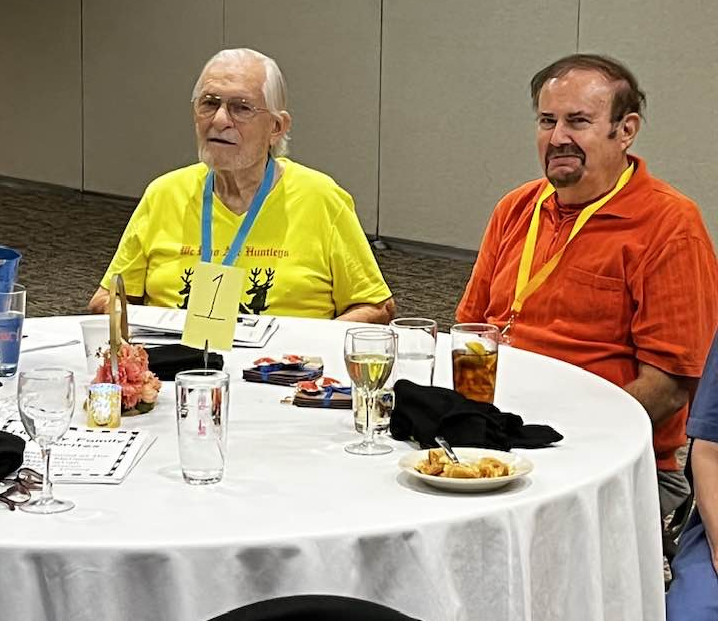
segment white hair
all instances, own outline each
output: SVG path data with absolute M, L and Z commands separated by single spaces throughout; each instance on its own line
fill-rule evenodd
M 257 51 L 247 48 L 239 48 L 235 49 L 226 49 L 222 50 L 209 59 L 203 68 L 196 82 L 192 92 L 192 102 L 200 95 L 203 78 L 208 68 L 217 63 L 234 64 L 239 64 L 251 59 L 261 62 L 265 70 L 265 79 L 262 89 L 268 109 L 273 115 L 277 115 L 281 112 L 286 111 L 287 105 L 287 87 L 284 77 L 275 60 Z M 287 155 L 289 150 L 288 144 L 290 137 L 286 132 L 279 141 L 271 147 L 271 153 L 273 157 Z

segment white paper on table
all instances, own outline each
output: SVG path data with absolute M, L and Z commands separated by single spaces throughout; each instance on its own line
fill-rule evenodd
M 9 393 L 5 395 L 0 391 L 0 424 L 3 424 L 5 421 L 19 416 L 18 412 L 17 399 L 14 393 Z
M 64 436 L 52 446 L 51 467 L 53 483 L 87 483 L 118 484 L 123 480 L 134 465 L 145 453 L 157 437 L 145 431 L 135 430 L 70 427 Z M 36 443 L 32 442 L 20 421 L 9 421 L 3 425 L 2 430 L 19 436 L 26 440 L 23 466 L 42 472 L 44 468 L 39 447 Z
M 79 339 L 69 339 L 66 335 L 50 334 L 44 334 L 34 332 L 30 334 L 25 334 L 21 342 L 21 346 L 20 350 L 21 354 L 46 349 L 76 345 L 83 342 Z
M 180 341 L 186 318 L 186 310 L 134 305 L 129 305 L 128 310 L 128 322 L 130 326 L 133 341 L 149 345 L 175 343 Z M 278 328 L 278 323 L 273 316 L 246 315 L 238 315 L 234 336 L 233 347 L 263 348 Z

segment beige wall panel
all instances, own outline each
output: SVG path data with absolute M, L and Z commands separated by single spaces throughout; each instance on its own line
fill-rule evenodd
M 450 0 L 385 0 L 383 15 L 380 201 L 380 235 L 476 250 L 494 203 L 507 191 L 540 174 L 534 143 L 534 124 L 528 89 L 530 78 L 540 68 L 564 54 L 576 51 L 577 0 L 482 0 Z
M 288 82 L 290 111 L 293 117 L 293 125 L 290 157 L 304 164 L 328 173 L 354 196 L 359 216 L 366 231 L 373 234 L 376 228 L 378 169 L 378 138 L 380 38 L 380 0 L 268 0 L 264 2 L 241 0 L 226 0 L 226 43 L 228 47 L 251 47 L 276 59 Z
M 5 0 L 0 6 L 0 83 L 3 87 L 0 102 L 0 174 L 62 185 L 77 188 L 81 188 L 81 98 L 80 65 L 80 0 L 32 0 Z
M 640 85 L 647 93 L 647 119 L 642 128 L 633 151 L 646 158 L 651 173 L 667 181 L 698 202 L 712 234 L 714 246 L 718 241 L 718 127 L 716 103 L 718 99 L 718 3 L 705 1 L 643 0 L 629 3 L 617 0 L 582 0 L 581 7 L 579 48 L 581 52 L 593 52 L 609 54 L 625 62 L 636 75 Z
M 171 169 L 197 161 L 190 104 L 191 89 L 205 61 L 222 47 L 222 0 L 151 0 L 92 0 L 84 3 L 83 25 L 84 37 L 84 147 L 85 189 L 120 195 L 139 196 L 152 178 Z

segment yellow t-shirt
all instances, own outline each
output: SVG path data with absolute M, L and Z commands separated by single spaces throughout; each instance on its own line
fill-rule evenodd
M 245 313 L 333 318 L 357 303 L 377 303 L 391 297 L 356 215 L 352 198 L 328 176 L 280 157 L 284 172 L 268 196 L 253 225 L 235 265 L 247 270 L 247 278 L 238 310 Z M 128 224 L 115 254 L 101 284 L 108 289 L 112 273 L 122 273 L 128 296 L 142 297 L 148 305 L 186 308 L 195 266 L 200 261 L 202 194 L 208 169 L 204 164 L 196 164 L 165 174 L 150 183 Z M 233 214 L 215 195 L 213 199 L 212 239 L 214 262 L 221 262 L 245 216 Z

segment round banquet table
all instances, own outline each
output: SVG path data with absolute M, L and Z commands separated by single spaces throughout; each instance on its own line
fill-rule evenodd
M 243 382 L 240 371 L 262 355 L 298 354 L 323 356 L 326 374 L 347 381 L 341 352 L 346 323 L 281 317 L 279 329 L 264 349 L 236 349 L 225 355 L 225 368 L 231 374 L 228 463 L 222 483 L 198 488 L 184 483 L 179 468 L 172 383 L 164 385 L 154 412 L 122 421 L 123 427 L 146 430 L 158 438 L 120 485 L 56 485 L 55 494 L 75 501 L 75 510 L 47 517 L 0 510 L 0 618 L 26 621 L 115 619 L 201 621 L 258 600 L 304 593 L 348 595 L 381 603 L 426 621 L 497 621 L 579 619 L 583 621 L 656 621 L 664 618 L 662 564 L 657 486 L 649 420 L 641 406 L 620 388 L 569 364 L 506 346 L 500 350 L 496 403 L 502 410 L 520 414 L 526 422 L 551 424 L 566 437 L 559 445 L 539 450 L 516 450 L 534 462 L 534 472 L 498 491 L 457 495 L 428 487 L 398 469 L 398 459 L 416 447 L 390 440 L 395 450 L 386 456 L 354 456 L 343 451 L 344 444 L 357 439 L 350 410 L 302 408 L 280 403 L 293 389 Z M 78 316 L 26 320 L 24 349 L 81 337 Z M 85 374 L 82 344 L 22 354 L 20 369 L 59 364 Z M 449 335 L 439 334 L 435 385 L 450 386 Z M 83 424 L 80 410 L 76 410 L 74 424 Z M 12 391 L 12 381 L 0 390 Z

